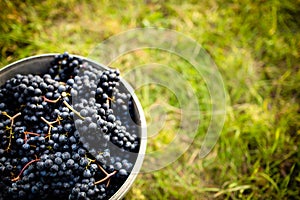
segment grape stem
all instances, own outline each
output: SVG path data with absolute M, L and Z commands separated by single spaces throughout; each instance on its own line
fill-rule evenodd
M 10 130 L 9 143 L 7 148 L 6 149 L 7 152 L 10 148 L 12 142 L 13 132 L 13 127 L 15 118 L 21 115 L 21 114 L 20 112 L 16 114 L 13 116 L 8 115 L 8 113 L 6 112 L 2 112 L 2 114 L 10 119 L 11 123 L 9 128 L 8 129 Z
M 25 131 L 24 134 L 24 141 L 26 144 L 28 137 L 27 139 L 27 135 L 31 135 L 40 136 L 40 134 L 34 133 L 33 132 L 29 132 Z
M 42 96 L 43 100 L 46 102 L 52 103 L 56 103 L 62 98 L 60 97 L 59 97 L 55 100 L 51 100 L 47 98 L 44 96 Z
M 89 159 L 86 155 L 86 157 L 89 161 L 88 166 L 87 164 L 87 168 L 91 163 L 97 161 L 95 160 L 94 160 L 90 158 Z
M 94 185 L 100 184 L 101 183 L 107 180 L 108 179 L 109 179 L 107 185 L 106 183 L 106 187 L 108 187 L 110 182 L 110 179 L 109 178 L 117 173 L 117 171 L 113 171 L 112 173 L 107 173 L 98 163 L 98 167 L 102 170 L 101 171 L 107 176 L 102 179 L 94 183 Z
M 41 159 L 36 159 L 34 160 L 33 160 L 29 162 L 24 166 L 19 174 L 16 178 L 12 179 L 13 182 L 16 181 L 20 180 L 20 178 L 25 169 L 31 164 L 40 160 Z
M 109 105 L 107 106 L 111 106 L 112 103 L 115 102 L 115 98 L 114 97 L 110 98 L 112 97 L 108 97 L 106 103 Z
M 43 117 L 40 118 L 49 126 L 48 135 L 45 137 L 49 137 L 50 140 L 51 132 L 51 131 L 53 127 L 52 123 L 53 124 L 54 124 L 58 122 L 59 122 L 60 118 L 59 120 L 59 116 L 55 121 L 51 122 L 48 121 Z
M 69 104 L 64 100 L 63 103 L 72 111 L 79 117 L 83 120 L 85 119 L 83 116 L 82 117 L 78 111 L 77 111 Z
M 107 176 L 100 180 L 94 183 L 94 185 L 100 184 L 101 183 L 105 181 L 115 174 L 116 174 L 117 171 L 115 171 L 111 173 L 107 175 Z M 108 185 L 105 186 L 108 187 Z

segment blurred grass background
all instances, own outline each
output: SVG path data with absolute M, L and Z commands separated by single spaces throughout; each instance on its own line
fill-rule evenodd
M 1 13 L 0 18 L 0 67 L 25 57 L 43 53 L 66 51 L 86 57 L 96 45 L 111 36 L 135 27 L 158 27 L 176 30 L 198 41 L 213 58 L 223 77 L 228 94 L 227 118 L 220 139 L 211 153 L 205 159 L 198 159 L 197 154 L 201 146 L 201 138 L 206 130 L 209 118 L 203 117 L 195 140 L 187 152 L 178 160 L 165 168 L 155 172 L 139 175 L 130 192 L 126 195 L 125 199 L 300 199 L 300 110 L 299 106 L 300 90 L 300 57 L 299 53 L 300 43 L 300 1 L 276 0 L 207 0 L 203 1 L 189 0 L 183 2 L 175 0 L 164 1 L 160 0 L 130 1 L 89 0 L 50 0 L 46 1 L 28 0 L 0 0 Z M 202 79 L 193 76 L 193 71 L 189 71 L 188 64 L 171 55 L 164 56 L 150 50 L 146 50 L 121 57 L 111 65 L 125 71 L 132 67 L 154 61 L 172 65 L 184 74 L 197 92 L 203 116 L 210 116 L 209 94 Z M 137 91 L 147 115 L 153 103 L 168 105 L 170 109 L 166 126 L 157 137 L 149 138 L 148 151 L 161 147 L 171 141 L 178 122 L 176 98 L 166 92 L 161 99 L 162 88 L 148 86 Z

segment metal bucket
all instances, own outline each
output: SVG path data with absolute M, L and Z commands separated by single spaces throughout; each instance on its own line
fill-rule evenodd
M 134 120 L 139 127 L 140 145 L 139 151 L 135 162 L 132 171 L 129 176 L 123 184 L 119 189 L 109 200 L 122 199 L 129 190 L 137 176 L 139 172 L 143 162 L 145 154 L 146 149 L 147 137 L 146 122 L 144 113 L 141 105 L 137 97 L 134 93 L 133 89 L 122 77 L 120 82 L 126 91 L 130 93 L 133 99 L 134 105 L 134 114 L 135 118 Z M 25 58 L 8 65 L 5 67 L 0 69 L 0 85 L 2 85 L 9 79 L 13 77 L 17 74 L 40 74 L 47 73 L 50 66 L 51 61 L 53 61 L 56 54 L 44 54 Z M 78 58 L 79 58 L 100 70 L 106 70 L 110 68 L 84 57 L 76 55 L 71 55 Z

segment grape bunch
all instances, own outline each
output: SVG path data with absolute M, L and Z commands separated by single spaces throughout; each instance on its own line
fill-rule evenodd
M 140 137 L 134 114 L 134 104 L 130 94 L 124 88 L 120 80 L 120 72 L 114 69 L 100 70 L 78 58 L 67 53 L 55 55 L 47 74 L 29 74 L 25 75 L 19 74 L 8 80 L 0 88 L 0 200 L 13 199 L 68 199 L 72 200 L 83 199 L 108 199 L 118 190 L 128 177 L 131 172 L 139 150 L 140 142 Z

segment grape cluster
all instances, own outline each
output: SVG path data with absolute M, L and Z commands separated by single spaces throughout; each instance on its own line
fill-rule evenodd
M 138 130 L 134 120 L 134 106 L 131 96 L 124 88 L 120 80 L 119 71 L 114 69 L 100 70 L 67 53 L 56 55 L 47 74 L 30 74 L 24 75 L 18 74 L 13 78 L 9 79 L 0 89 L 0 199 L 104 199 L 111 197 L 120 187 L 128 177 L 133 167 L 140 144 Z

